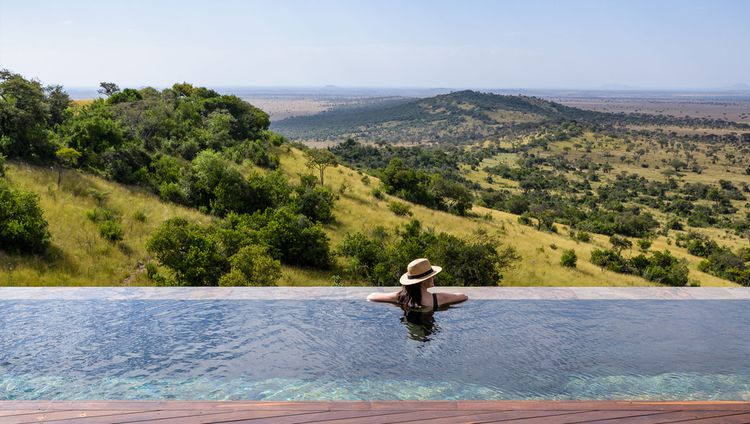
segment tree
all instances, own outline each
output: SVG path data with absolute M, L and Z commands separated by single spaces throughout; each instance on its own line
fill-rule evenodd
M 324 170 L 328 167 L 336 167 L 339 165 L 337 156 L 329 150 L 323 149 L 311 148 L 304 153 L 307 159 L 307 167 L 311 169 L 316 169 L 319 171 L 320 179 L 320 184 L 324 185 Z
M 632 242 L 626 238 L 616 235 L 612 235 L 609 240 L 612 245 L 613 250 L 619 255 L 623 249 L 630 249 L 632 246 Z
M 58 172 L 57 187 L 60 187 L 63 168 L 64 166 L 73 167 L 77 164 L 78 159 L 81 157 L 81 153 L 74 149 L 69 147 L 65 147 L 57 150 L 55 154 L 58 159 Z
M 108 82 L 100 82 L 100 86 L 101 88 L 97 90 L 98 93 L 104 95 L 108 97 L 120 91 L 120 89 L 118 85 L 114 83 Z
M 272 258 L 269 254 L 266 246 L 258 245 L 248 245 L 240 249 L 230 260 L 232 267 L 231 271 L 220 278 L 219 285 L 226 286 L 272 286 L 276 285 L 276 281 L 281 277 L 281 265 L 279 261 Z
M 107 104 L 100 99 L 91 104 L 78 109 L 72 117 L 59 127 L 58 133 L 65 144 L 81 153 L 85 164 L 96 164 L 97 156 L 109 148 L 121 146 L 125 140 L 125 136 L 122 126 L 114 117 Z
M 49 245 L 51 236 L 48 230 L 48 223 L 44 218 L 37 194 L 14 189 L 5 182 L 0 180 L 0 248 L 10 252 L 33 253 L 43 253 Z
M 176 280 L 179 285 L 212 286 L 218 285 L 220 277 L 230 269 L 229 263 L 223 255 L 218 241 L 208 229 L 192 223 L 183 218 L 171 218 L 164 222 L 155 232 L 147 243 L 147 251 L 155 256 L 160 263 L 173 271 Z
M 49 105 L 43 87 L 38 81 L 28 80 L 19 75 L 6 70 L 0 70 L 0 135 L 4 140 L 1 147 L 4 154 L 12 158 L 22 158 L 42 161 L 52 158 L 54 154 L 54 148 L 49 141 L 47 127 L 50 116 Z
M 61 85 L 50 85 L 45 88 L 47 99 L 49 106 L 49 112 L 48 125 L 51 127 L 63 123 L 69 116 L 70 112 L 68 109 L 72 102 L 69 95 L 64 90 Z

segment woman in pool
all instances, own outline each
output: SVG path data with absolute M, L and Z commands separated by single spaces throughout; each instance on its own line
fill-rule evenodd
M 408 264 L 406 273 L 401 276 L 400 283 L 403 286 L 401 291 L 389 293 L 373 293 L 367 296 L 367 300 L 371 301 L 395 303 L 406 309 L 428 309 L 434 312 L 438 307 L 465 301 L 469 297 L 461 293 L 430 293 L 427 289 L 434 287 L 434 277 L 443 269 L 438 266 L 431 266 L 430 262 L 425 258 L 419 258 L 414 260 Z

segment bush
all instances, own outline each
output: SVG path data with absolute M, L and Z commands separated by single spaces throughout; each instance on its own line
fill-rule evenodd
M 249 245 L 242 248 L 234 255 L 230 259 L 231 267 L 231 271 L 223 276 L 219 281 L 219 285 L 226 286 L 272 286 L 276 285 L 276 281 L 281 277 L 281 265 L 279 261 L 274 259 L 269 255 L 266 247 L 258 245 Z
M 377 199 L 382 200 L 384 197 L 384 195 L 381 189 L 376 187 L 371 190 L 371 195 Z
M 375 231 L 371 237 L 361 233 L 347 234 L 338 248 L 338 254 L 351 259 L 348 270 L 352 278 L 365 278 L 373 285 L 392 285 L 403 272 L 405 264 L 417 257 L 429 257 L 431 261 L 442 266 L 444 270 L 435 282 L 439 285 L 474 286 L 496 286 L 502 279 L 501 271 L 520 259 L 515 250 L 510 247 L 498 250 L 496 240 L 485 237 L 475 240 L 465 240 L 449 234 L 422 230 L 420 222 L 413 220 L 402 229 L 395 232 L 396 237 L 391 237 L 382 228 Z
M 685 286 L 688 281 L 688 275 L 689 271 L 684 260 L 679 260 L 666 250 L 662 252 L 653 252 L 651 257 L 647 257 L 642 253 L 628 260 L 622 257 L 619 251 L 612 249 L 607 250 L 593 249 L 591 256 L 591 262 L 601 267 L 615 272 L 622 273 L 639 275 L 649 280 L 662 284 L 673 286 Z
M 577 263 L 577 256 L 574 249 L 570 249 L 568 250 L 564 250 L 562 254 L 560 264 L 565 267 L 571 268 L 575 268 Z
M 652 245 L 652 240 L 648 239 L 638 239 L 637 242 L 639 249 L 644 252 L 648 251 Z
M 600 267 L 614 272 L 623 273 L 629 273 L 629 269 L 625 260 L 618 252 L 611 249 L 603 250 L 599 249 L 592 250 L 590 259 L 591 263 Z
M 331 258 L 328 238 L 320 223 L 313 223 L 306 216 L 297 214 L 292 210 L 286 207 L 275 210 L 268 210 L 263 214 L 257 214 L 251 219 L 255 221 L 253 225 L 257 228 L 260 241 L 268 245 L 272 256 L 283 263 L 327 269 L 331 264 Z
M 411 207 L 407 203 L 396 201 L 392 201 L 388 203 L 388 207 L 395 215 L 400 216 L 411 216 L 412 214 Z
M 2 249 L 10 252 L 31 253 L 42 253 L 49 247 L 51 237 L 48 228 L 48 224 L 39 205 L 38 195 L 12 188 L 5 181 L 0 181 L 0 245 Z
M 112 220 L 107 220 L 99 225 L 99 233 L 101 237 L 108 241 L 113 242 L 121 241 L 124 237 L 124 233 L 122 228 L 119 222 Z
M 147 221 L 147 215 L 141 210 L 139 210 L 133 213 L 133 219 L 138 222 L 143 223 Z
M 178 285 L 213 286 L 217 285 L 221 276 L 229 270 L 230 266 L 229 261 L 223 256 L 221 248 L 216 237 L 207 229 L 192 223 L 183 218 L 171 218 L 162 223 L 152 236 L 147 243 L 147 250 L 158 260 L 160 264 L 168 268 L 173 272 Z
M 295 190 L 297 194 L 293 202 L 295 211 L 305 216 L 314 222 L 329 223 L 333 221 L 333 209 L 335 200 L 335 196 L 328 187 L 317 185 L 313 187 L 302 185 Z
M 575 236 L 576 240 L 587 243 L 591 241 L 591 237 L 590 233 L 583 231 L 578 231 Z

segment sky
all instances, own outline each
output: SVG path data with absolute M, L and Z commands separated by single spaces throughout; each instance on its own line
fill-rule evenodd
M 151 0 L 45 1 L 0 0 L 0 67 L 46 82 L 72 87 L 92 87 L 105 80 L 124 86 L 165 86 L 184 81 L 207 86 L 300 86 L 466 88 L 596 89 L 601 88 L 664 89 L 706 89 L 750 83 L 750 1 L 591 0 L 585 1 L 378 0 L 166 1 Z

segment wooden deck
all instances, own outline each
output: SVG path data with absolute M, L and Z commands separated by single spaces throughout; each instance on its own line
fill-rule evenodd
M 216 402 L 152 401 L 1 401 L 0 406 L 0 424 L 11 424 L 48 422 L 61 423 L 140 423 L 145 422 L 190 424 L 205 423 L 276 423 L 280 424 L 333 422 L 339 424 L 400 423 L 442 424 L 447 423 L 507 423 L 511 422 L 530 423 L 631 423 L 635 424 L 674 423 L 712 424 L 719 423 L 750 423 L 750 402 L 620 402 L 598 401 L 565 402 L 551 401 L 419 401 L 327 402 L 252 402 L 238 401 Z

